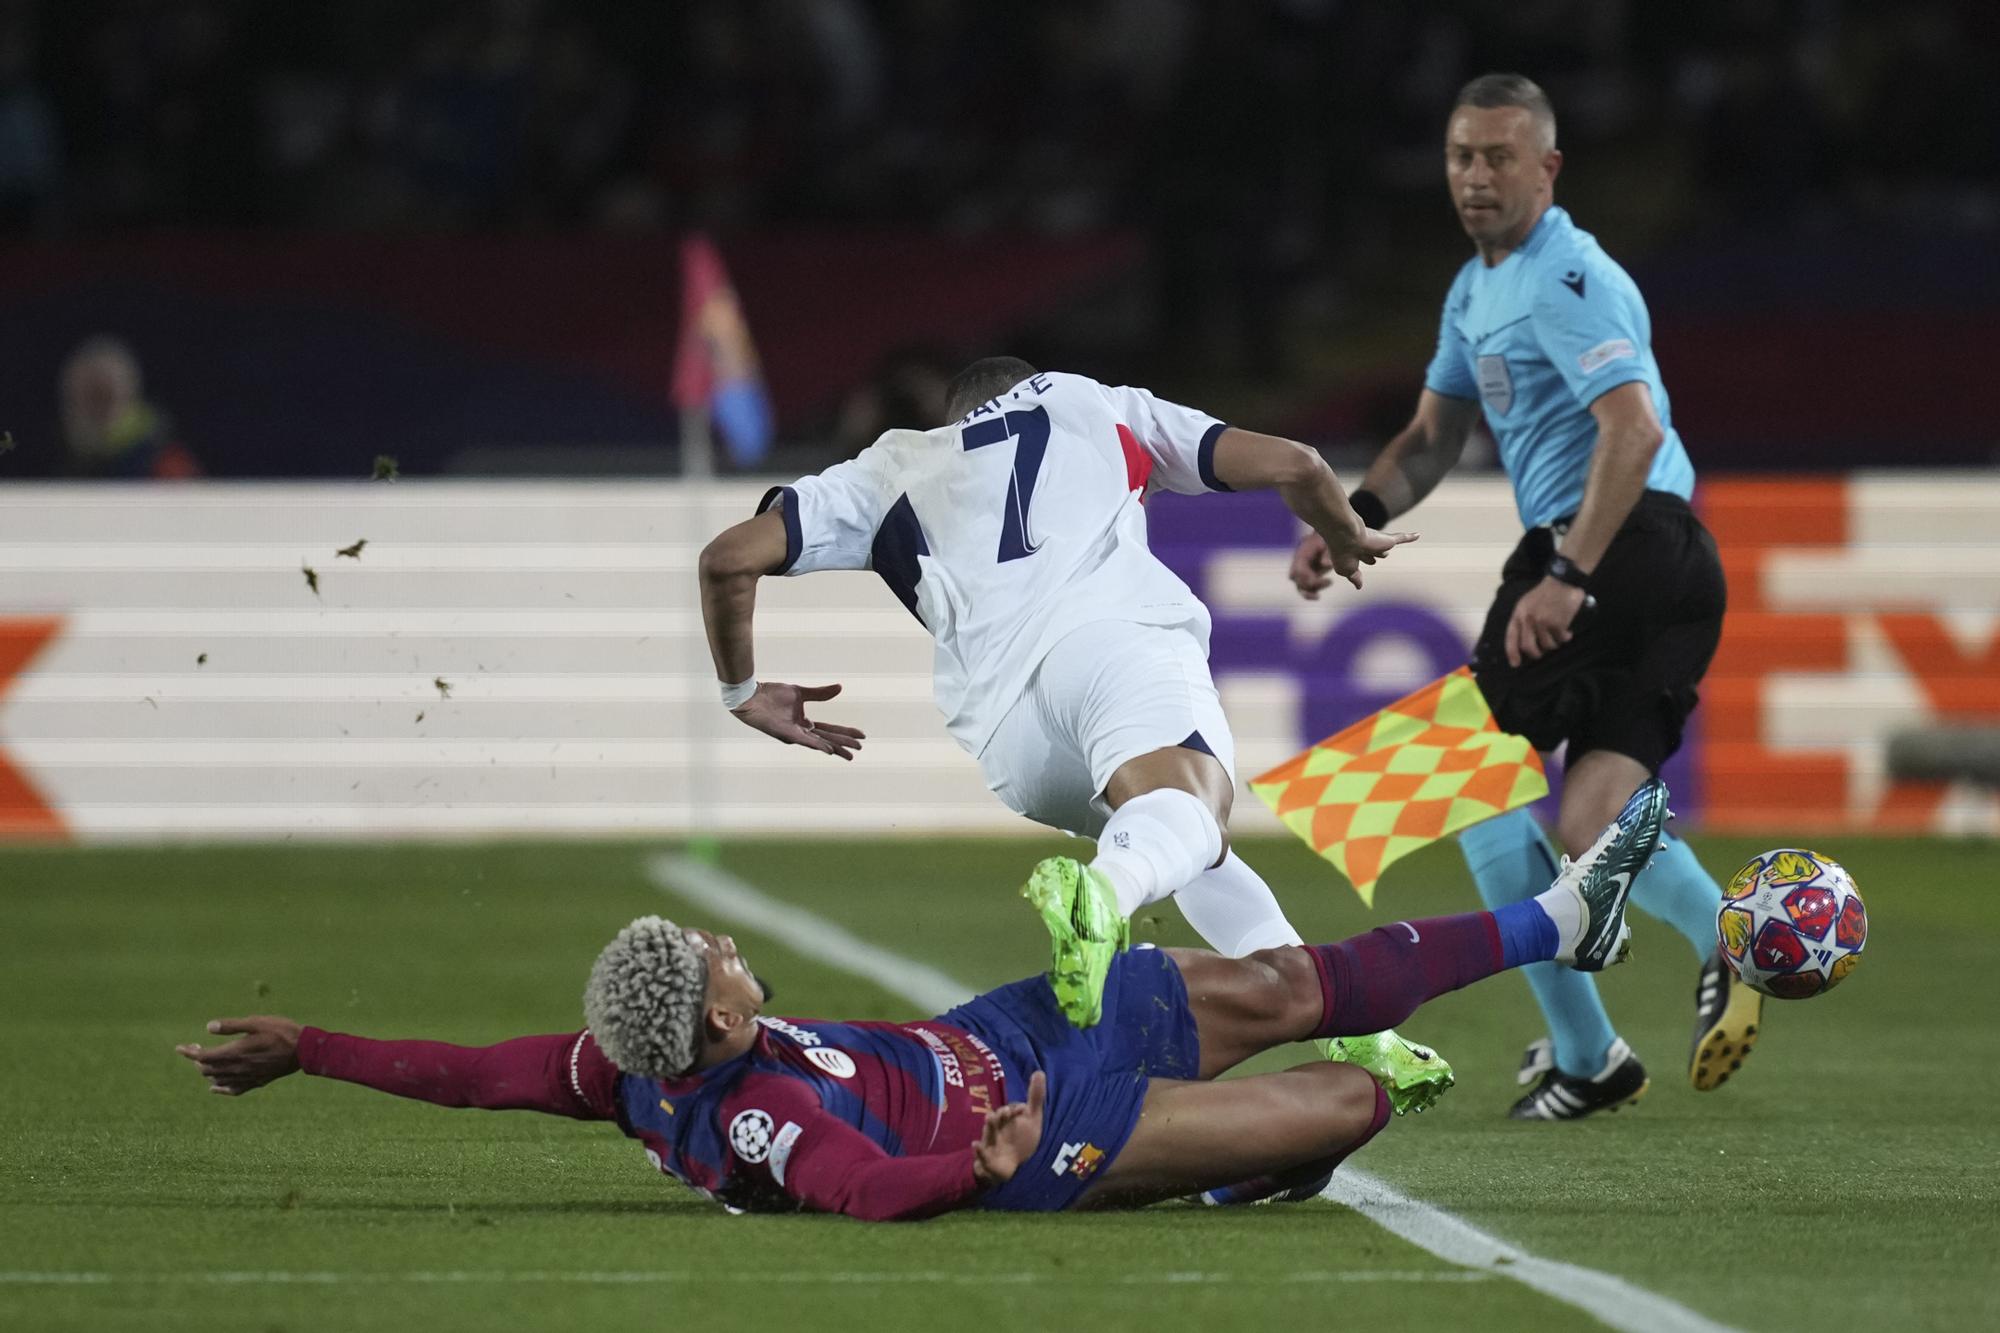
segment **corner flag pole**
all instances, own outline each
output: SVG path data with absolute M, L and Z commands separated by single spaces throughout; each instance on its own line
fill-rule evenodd
M 763 461 L 775 434 L 772 409 L 743 313 L 721 257 L 710 240 L 696 232 L 681 242 L 682 318 L 673 374 L 673 398 L 680 411 L 682 474 L 693 520 L 705 541 L 712 528 L 711 510 L 715 478 L 714 439 L 717 430 L 729 446 L 732 464 L 741 469 Z M 716 849 L 708 822 L 714 813 L 708 789 L 714 755 L 712 727 L 717 724 L 698 686 L 691 695 L 686 720 L 689 788 L 686 804 L 691 849 L 712 858 Z M 690 635 L 690 679 L 707 679 L 709 662 L 704 634 Z
M 692 629 L 685 637 L 685 675 L 691 686 L 684 705 L 687 846 L 691 855 L 713 864 L 720 851 L 712 831 L 713 804 L 709 782 L 716 747 L 711 733 L 713 701 L 702 689 L 702 682 L 713 675 L 697 591 Z M 711 423 L 705 406 L 685 406 L 679 414 L 682 485 L 689 494 L 695 541 L 704 543 L 713 532 L 712 495 L 715 472 Z

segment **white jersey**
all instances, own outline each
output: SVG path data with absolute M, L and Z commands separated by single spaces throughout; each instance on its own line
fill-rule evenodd
M 1211 456 L 1224 424 L 1205 414 L 1160 400 L 1144 389 L 1106 386 L 1081 375 L 1039 372 L 947 428 L 889 431 L 855 458 L 765 495 L 760 510 L 781 506 L 787 533 L 786 575 L 833 569 L 873 569 L 935 637 L 934 695 L 953 737 L 978 756 L 1052 644 L 1082 624 L 1108 620 L 1187 629 L 1206 653 L 1210 615 L 1186 584 L 1148 549 L 1143 499 L 1158 488 L 1191 494 L 1227 489 L 1215 478 Z

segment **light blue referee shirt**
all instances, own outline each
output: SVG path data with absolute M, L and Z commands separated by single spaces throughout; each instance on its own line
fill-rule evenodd
M 1440 395 L 1480 402 L 1514 490 L 1523 525 L 1534 527 L 1575 513 L 1581 505 L 1599 427 L 1588 406 L 1608 390 L 1636 380 L 1646 383 L 1665 436 L 1647 479 L 1647 487 L 1690 498 L 1695 480 L 1692 465 L 1671 419 L 1669 401 L 1650 344 L 1650 315 L 1634 281 L 1561 207 L 1549 207 L 1521 246 L 1490 269 L 1477 255 L 1460 270 L 1446 298 L 1436 353 L 1426 374 L 1426 387 Z

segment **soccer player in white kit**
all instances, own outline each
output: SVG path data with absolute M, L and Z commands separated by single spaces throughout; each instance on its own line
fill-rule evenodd
M 1264 880 L 1227 847 L 1226 827 L 1234 792 L 1234 742 L 1207 665 L 1210 614 L 1189 588 L 1149 551 L 1143 505 L 1148 494 L 1271 489 L 1336 552 L 1332 572 L 1360 586 L 1361 570 L 1412 537 L 1367 529 L 1318 452 L 1288 440 L 1246 431 L 1147 393 L 996 356 L 976 362 L 953 379 L 946 406 L 953 423 L 929 431 L 891 430 L 853 459 L 766 494 L 757 515 L 721 533 L 701 554 L 702 607 L 724 702 L 741 721 L 777 739 L 851 760 L 866 738 L 853 728 L 808 719 L 804 708 L 839 691 L 755 680 L 751 628 L 759 576 L 872 568 L 935 639 L 934 693 L 949 730 L 1011 810 L 1099 844 L 1088 867 L 1060 857 L 1039 867 L 1040 900 L 1058 947 L 1050 982 L 1078 1024 L 1095 1023 L 1104 972 L 1134 911 L 1170 895 L 1211 946 L 1231 957 L 1300 940 Z M 1391 1040 L 1412 1105 L 1422 1106 L 1448 1086 L 1449 1072 L 1431 1053 Z M 1115 911 L 1110 927 L 1083 918 Z

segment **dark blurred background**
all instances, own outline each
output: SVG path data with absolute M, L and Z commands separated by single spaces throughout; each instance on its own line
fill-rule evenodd
M 966 357 L 997 350 L 1153 389 L 1356 458 L 1386 439 L 1412 407 L 1450 274 L 1471 253 L 1447 205 L 1439 144 L 1453 91 L 1474 73 L 1513 68 L 1541 81 L 1556 102 L 1567 161 L 1557 196 L 1641 281 L 1679 427 L 1704 470 L 1995 464 L 2000 432 L 1975 389 L 2000 363 L 2000 13 L 1992 0 L 1517 1 L 1496 5 L 1313 0 L 445 0 L 0 0 L 0 427 L 13 433 L 0 475 L 357 476 L 387 453 L 408 473 L 672 472 L 680 426 L 668 388 L 680 316 L 679 236 L 708 233 L 731 268 L 777 414 L 776 471 L 816 469 L 892 425 L 933 425 L 943 376 Z

